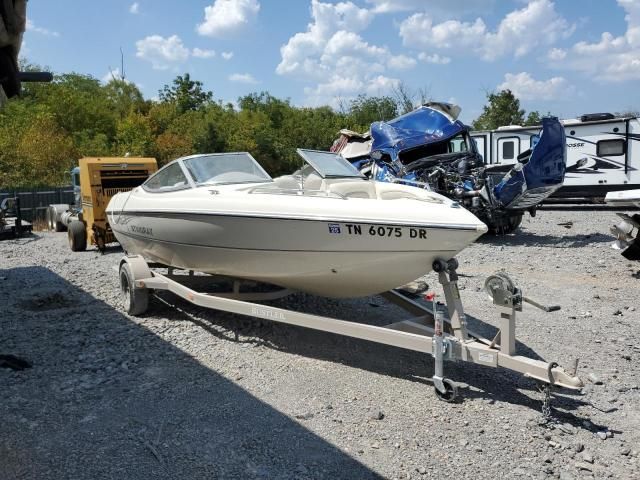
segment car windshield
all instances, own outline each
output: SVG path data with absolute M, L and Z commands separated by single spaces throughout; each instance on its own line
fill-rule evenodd
M 226 184 L 249 183 L 258 183 L 271 182 L 272 178 L 267 174 L 253 157 L 247 153 L 225 153 L 223 154 L 216 154 L 204 155 L 185 159 L 183 162 L 187 170 L 197 184 Z
M 362 174 L 346 160 L 338 154 L 330 152 L 318 151 L 314 150 L 298 149 L 297 152 L 322 178 L 364 178 L 364 175 Z

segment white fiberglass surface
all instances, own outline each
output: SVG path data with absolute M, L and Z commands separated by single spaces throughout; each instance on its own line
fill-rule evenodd
M 272 181 L 271 177 L 266 173 L 253 157 L 246 153 L 227 153 L 223 154 L 204 155 L 188 158 L 183 160 L 184 166 L 197 184 L 226 184 L 249 183 L 260 183 Z

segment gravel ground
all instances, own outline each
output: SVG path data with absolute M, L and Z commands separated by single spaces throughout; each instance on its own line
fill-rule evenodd
M 459 255 L 462 296 L 473 327 L 490 336 L 499 317 L 481 289 L 486 276 L 504 267 L 529 296 L 562 306 L 562 311 L 546 314 L 527 306 L 518 321 L 518 352 L 569 366 L 577 356 L 580 360 L 579 374 L 587 384 L 580 394 L 555 393 L 555 425 L 540 425 L 541 398 L 531 381 L 510 372 L 463 364 L 445 364 L 446 375 L 462 383 L 460 403 L 449 404 L 438 401 L 428 380 L 433 371 L 433 361 L 427 356 L 312 331 L 200 309 L 164 293 L 153 301 L 149 313 L 139 319 L 124 314 L 119 302 L 116 267 L 122 253 L 115 248 L 107 254 L 69 252 L 64 234 L 38 233 L 31 238 L 0 243 L 0 353 L 17 355 L 31 361 L 34 367 L 20 372 L 0 367 L 0 479 L 83 479 L 370 478 L 640 478 L 640 263 L 631 264 L 610 248 L 609 226 L 615 218 L 612 212 L 542 211 L 515 235 L 483 239 Z M 289 308 L 379 324 L 394 318 L 399 311 L 379 297 L 345 301 L 328 300 L 301 294 L 276 302 Z M 426 279 L 436 286 L 434 273 Z

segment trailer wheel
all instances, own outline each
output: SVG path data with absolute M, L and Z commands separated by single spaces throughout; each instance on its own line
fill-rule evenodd
M 143 314 L 148 309 L 149 297 L 149 291 L 145 288 L 136 288 L 135 286 L 134 279 L 130 265 L 124 261 L 120 267 L 120 283 L 122 299 L 124 307 L 128 314 L 136 316 Z
M 439 399 L 448 403 L 455 403 L 458 397 L 458 392 L 457 385 L 452 381 L 446 378 L 442 379 L 445 389 L 445 393 L 441 392 L 436 388 L 434 388 L 436 395 Z
M 71 250 L 75 252 L 80 251 L 86 250 L 87 243 L 87 239 L 86 228 L 84 223 L 78 220 L 74 220 L 69 224 L 68 233 L 68 239 Z

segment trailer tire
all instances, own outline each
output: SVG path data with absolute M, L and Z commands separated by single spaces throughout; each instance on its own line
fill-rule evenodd
M 68 239 L 71 250 L 75 252 L 80 251 L 85 251 L 87 246 L 87 240 L 86 227 L 84 223 L 78 220 L 74 220 L 69 224 L 68 233 Z
M 119 278 L 120 276 L 120 285 L 123 305 L 127 313 L 134 316 L 137 316 L 145 313 L 148 308 L 149 298 L 149 291 L 145 288 L 136 288 L 135 286 L 134 277 L 130 266 L 127 262 L 123 262 L 120 267 Z

